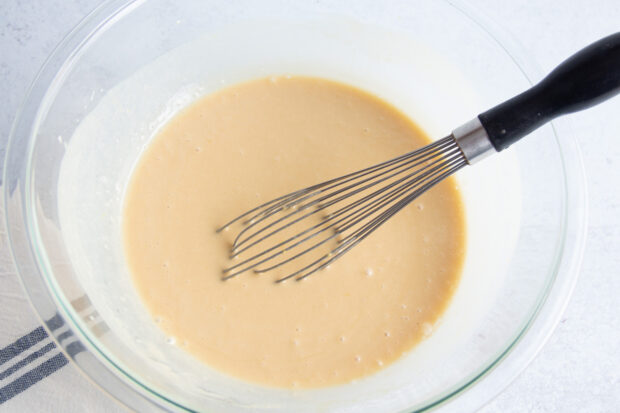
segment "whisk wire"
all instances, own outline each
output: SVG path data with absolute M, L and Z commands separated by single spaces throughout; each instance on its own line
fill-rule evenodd
M 365 176 L 369 173 L 394 165 L 393 164 L 397 162 L 393 160 L 382 163 L 380 169 L 378 166 L 367 168 L 367 172 L 361 174 L 358 172 L 356 177 L 349 178 L 323 189 L 319 189 L 304 195 L 300 200 L 294 198 L 276 210 L 272 210 L 266 215 L 261 218 L 254 221 L 250 221 L 249 225 L 240 232 L 233 243 L 232 251 L 234 256 L 246 250 L 237 250 L 241 245 L 279 223 L 285 221 L 290 217 L 315 205 L 321 205 L 320 207 L 305 215 L 299 217 L 288 225 L 282 226 L 271 232 L 253 244 L 254 245 L 297 222 L 326 208 L 344 199 L 361 192 L 378 183 L 383 182 L 399 174 L 399 169 L 409 168 L 417 166 L 436 156 L 432 149 L 437 149 L 433 147 L 412 152 L 408 154 L 398 157 L 398 161 L 406 161 L 394 167 L 365 179 L 333 192 L 326 194 L 320 198 L 298 207 L 293 211 L 264 227 L 256 231 L 245 238 L 241 239 L 244 234 L 260 223 L 265 219 L 283 210 L 295 206 L 300 202 L 311 197 L 328 191 L 351 181 Z M 333 200 L 326 204 L 321 203 L 332 197 L 342 193 L 352 188 L 356 188 L 353 192 L 344 194 L 340 198 Z M 384 178 L 360 187 L 361 185 L 383 176 Z M 325 185 L 319 184 L 309 188 L 314 188 Z M 334 182 L 340 180 L 337 178 L 328 182 Z M 345 177 L 355 175 L 353 174 L 345 175 Z M 445 145 L 436 145 L 441 148 Z M 385 176 L 391 172 L 395 173 Z M 303 192 L 304 190 L 296 192 Z
M 273 270 L 304 255 L 338 235 L 352 228 L 370 216 L 376 213 L 377 210 L 385 207 L 392 203 L 395 199 L 412 186 L 410 182 L 392 196 L 384 201 L 374 209 L 370 211 L 366 211 L 375 205 L 371 205 L 366 207 L 349 218 L 344 227 L 337 229 L 334 235 L 309 247 L 296 255 L 264 269 L 256 269 L 255 272 L 261 273 Z M 413 200 L 419 194 L 416 190 L 414 198 L 408 197 L 390 208 L 390 209 L 366 224 L 339 242 L 339 246 L 321 258 L 324 259 L 337 253 L 352 240 L 358 237 L 364 238 L 391 216 Z M 445 170 L 446 168 L 443 164 L 441 167 L 437 167 L 436 170 Z M 424 186 L 422 192 L 425 191 L 427 186 Z M 443 180 L 443 174 L 438 178 Z M 383 219 L 385 213 L 387 218 Z
M 411 180 L 411 178 L 421 173 L 418 171 L 402 178 L 398 181 L 384 187 L 360 200 L 345 207 L 342 212 L 336 214 L 341 215 L 359 204 L 364 202 L 368 199 L 375 197 L 377 193 L 383 192 L 400 182 L 407 181 L 388 193 L 371 202 L 352 214 L 346 216 L 340 220 L 331 224 L 337 234 L 341 233 L 356 225 L 380 209 L 388 205 L 417 182 Z M 265 269 L 259 270 L 257 268 L 256 272 L 266 272 L 274 269 L 294 259 L 298 258 L 311 250 L 324 243 L 324 241 L 314 245 L 300 253 L 280 263 Z M 443 164 L 426 172 L 418 178 L 422 178 L 433 173 L 438 169 L 443 168 Z M 324 221 L 316 225 L 322 225 L 329 222 L 333 217 L 331 213 Z M 346 222 L 339 227 L 338 224 L 344 221 Z M 308 236 L 304 241 L 310 238 Z M 295 237 L 291 237 L 288 241 Z
M 276 243 L 223 270 L 223 279 L 229 279 L 250 270 L 259 273 L 271 271 L 293 262 L 335 239 L 337 245 L 316 259 L 276 281 L 280 282 L 293 278 L 300 280 L 328 266 L 367 237 L 386 221 L 427 190 L 468 163 L 453 137 L 449 136 L 427 146 L 373 166 L 290 193 L 265 203 L 237 217 L 218 229 L 218 232 L 239 221 L 246 226 L 236 235 L 231 252 L 231 258 L 238 257 L 246 251 L 271 239 L 276 239 Z M 311 225 L 280 241 L 275 238 L 277 234 L 302 223 L 306 219 L 322 211 L 329 212 L 320 217 L 320 222 Z M 330 212 L 326 209 L 348 200 L 352 201 Z M 309 246 L 295 252 L 307 242 L 311 242 Z M 309 241 L 318 237 L 317 241 Z M 291 256 L 284 255 L 292 252 Z
M 327 260 L 322 264 L 302 275 L 300 275 L 295 279 L 299 281 L 327 267 L 334 261 L 349 251 L 373 232 L 386 221 L 419 196 L 446 177 L 451 175 L 457 170 L 467 165 L 466 161 L 454 166 L 453 170 L 447 171 L 442 174 L 424 187 L 402 200 L 401 203 L 393 208 L 379 220 L 374 223 L 371 227 L 367 228 L 363 235 L 357 235 L 344 242 L 336 249 L 329 254 L 324 255 L 320 259 L 315 261 L 315 264 L 321 261 Z M 301 273 L 299 270 L 298 272 L 276 280 L 277 284 Z M 307 268 L 312 266 L 305 266 Z

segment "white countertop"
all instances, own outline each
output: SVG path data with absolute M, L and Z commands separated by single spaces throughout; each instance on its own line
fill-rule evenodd
M 572 116 L 570 123 L 581 146 L 588 180 L 590 206 L 588 239 L 580 279 L 564 317 L 546 346 L 528 368 L 502 393 L 484 408 L 483 412 L 612 412 L 620 409 L 620 242 L 620 97 L 588 111 Z M 0 157 L 4 159 L 4 149 L 12 120 L 29 84 L 46 57 L 66 32 L 97 4 L 99 0 L 3 0 L 0 4 L 0 93 L 4 101 L 0 115 Z M 472 4 L 506 27 L 537 61 L 546 73 L 568 55 L 600 37 L 620 30 L 620 1 L 616 0 L 514 1 L 488 0 L 469 0 Z M 27 301 L 21 292 L 11 264 L 3 253 L 0 262 L 0 276 L 11 285 L 12 293 L 2 292 L 0 306 Z M 99 394 L 85 381 L 81 381 L 84 391 L 92 394 L 93 406 L 82 406 L 82 410 L 111 412 L 122 411 L 114 402 Z M 37 325 L 35 314 L 24 314 L 10 322 Z M 53 391 L 50 383 L 39 383 L 32 391 Z M 66 407 L 60 402 L 54 405 L 54 411 L 61 411 L 73 402 L 66 400 Z M 2 343 L 10 341 L 0 332 Z M 7 249 L 3 239 L 0 248 Z M 22 401 L 21 407 L 29 406 Z

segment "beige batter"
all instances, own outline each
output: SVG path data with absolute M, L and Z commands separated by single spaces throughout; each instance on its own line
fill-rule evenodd
M 381 162 L 429 143 L 428 137 L 404 115 L 384 101 L 355 88 L 322 79 L 299 77 L 279 77 L 257 80 L 230 87 L 199 100 L 170 121 L 148 147 L 136 167 L 126 195 L 124 215 L 124 237 L 126 257 L 138 291 L 159 327 L 179 346 L 216 369 L 242 379 L 266 385 L 284 387 L 319 387 L 348 382 L 372 373 L 393 362 L 431 332 L 457 287 L 464 255 L 464 224 L 462 206 L 455 180 L 448 179 L 410 205 L 328 269 L 299 282 L 292 280 L 274 285 L 274 275 L 246 273 L 223 283 L 221 270 L 227 265 L 232 232 L 216 235 L 215 229 L 235 216 L 276 196 Z

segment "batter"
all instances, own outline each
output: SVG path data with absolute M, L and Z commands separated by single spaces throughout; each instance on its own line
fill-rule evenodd
M 464 254 L 464 222 L 462 204 L 455 182 L 451 177 L 407 207 L 329 268 L 297 283 L 294 279 L 275 285 L 273 275 L 247 273 L 222 282 L 222 269 L 230 264 L 228 256 L 232 234 L 216 234 L 214 229 L 241 213 L 279 195 L 381 162 L 429 143 L 429 139 L 412 121 L 386 102 L 353 87 L 323 79 L 300 77 L 273 77 L 236 85 L 200 99 L 172 119 L 153 140 L 137 164 L 126 194 L 124 214 L 124 246 L 127 260 L 135 285 L 154 320 L 173 342 L 212 367 L 241 379 L 269 386 L 310 388 L 340 384 L 366 376 L 392 363 L 428 335 L 443 312 L 458 285 Z

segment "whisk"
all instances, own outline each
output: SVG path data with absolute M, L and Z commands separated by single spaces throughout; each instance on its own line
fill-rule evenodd
M 620 93 L 620 32 L 597 41 L 568 58 L 539 83 L 528 90 L 485 112 L 456 129 L 448 136 L 417 150 L 373 166 L 284 195 L 256 207 L 235 218 L 216 231 L 220 232 L 234 225 L 240 225 L 229 254 L 234 263 L 223 270 L 223 279 L 227 280 L 248 271 L 259 273 L 292 268 L 277 278 L 276 283 L 291 279 L 301 280 L 330 265 L 357 245 L 393 216 L 429 189 L 467 165 L 474 164 L 492 153 L 501 151 L 539 127 L 558 116 L 588 108 Z

